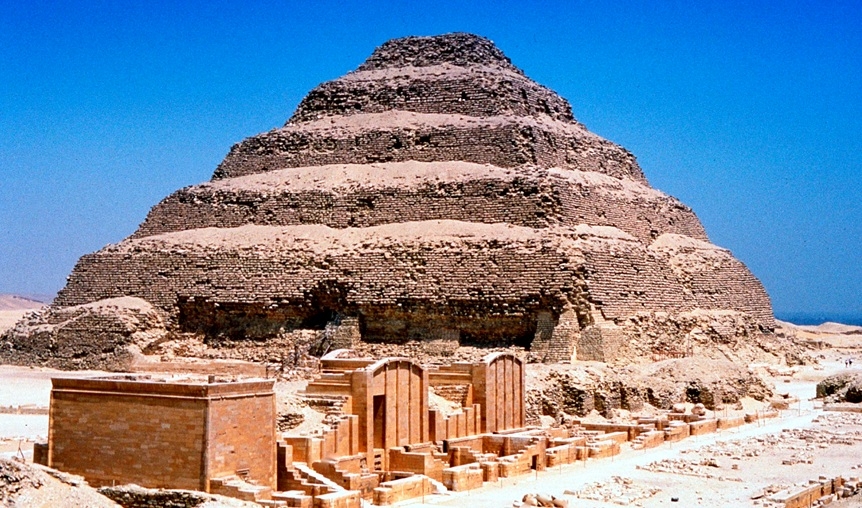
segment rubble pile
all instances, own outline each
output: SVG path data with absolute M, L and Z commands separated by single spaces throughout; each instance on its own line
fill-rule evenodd
M 0 457 L 0 507 L 60 506 L 67 508 L 118 508 L 119 506 L 106 497 L 101 495 L 80 477 L 60 472 L 55 470 Z
M 629 478 L 614 476 L 609 481 L 592 483 L 580 490 L 576 491 L 565 491 L 565 494 L 572 495 L 580 499 L 584 499 L 625 506 L 630 505 L 638 501 L 650 498 L 661 492 L 661 489 L 653 487 L 648 487 L 641 485 Z
M 659 461 L 653 462 L 645 466 L 638 466 L 638 468 L 652 472 L 668 473 L 712 479 L 723 481 L 743 482 L 744 480 L 738 476 L 728 476 L 727 472 L 718 471 L 722 468 L 714 458 L 688 460 L 684 459 L 666 459 Z
M 513 507 L 533 507 L 566 508 L 570 505 L 567 500 L 548 494 L 536 493 L 528 493 L 523 496 L 521 500 L 513 503 Z
M 582 417 L 595 411 L 605 418 L 614 418 L 624 411 L 641 412 L 651 410 L 671 410 L 676 403 L 703 404 L 709 411 L 730 404 L 738 404 L 745 396 L 762 401 L 771 398 L 772 390 L 762 378 L 727 360 L 713 360 L 695 357 L 667 360 L 645 365 L 632 365 L 622 369 L 616 369 L 600 363 L 592 363 L 585 365 L 553 365 L 527 364 L 527 421 L 538 422 L 541 416 L 550 416 L 559 421 L 566 416 Z
M 817 398 L 824 398 L 826 403 L 862 403 L 862 372 L 843 372 L 828 377 L 822 381 L 817 386 Z
M 764 435 L 742 440 L 727 441 L 705 446 L 696 450 L 683 450 L 682 453 L 696 453 L 704 456 L 717 457 L 727 457 L 733 460 L 741 460 L 747 457 L 755 457 L 761 454 L 764 449 L 779 450 L 787 450 L 795 453 L 798 462 L 811 463 L 811 459 L 818 451 L 834 445 L 854 445 L 862 441 L 862 431 L 847 431 L 820 429 L 784 429 L 779 433 Z

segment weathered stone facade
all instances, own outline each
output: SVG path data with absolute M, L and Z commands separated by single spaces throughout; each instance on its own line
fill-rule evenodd
M 156 309 L 167 333 L 193 333 L 204 339 L 263 340 L 297 329 L 316 329 L 337 348 L 364 342 L 422 343 L 435 354 L 449 354 L 461 344 L 515 345 L 531 349 L 535 358 L 550 362 L 578 358 L 614 361 L 650 312 L 674 317 L 698 311 L 737 321 L 736 325 L 718 327 L 730 338 L 768 333 L 775 327 L 770 302 L 760 282 L 729 252 L 711 244 L 694 212 L 675 199 L 651 188 L 630 152 L 587 131 L 572 115 L 568 101 L 526 77 L 489 40 L 468 34 L 409 38 L 388 41 L 354 72 L 313 89 L 285 126 L 235 144 L 209 182 L 179 190 L 154 207 L 138 231 L 128 239 L 81 258 L 53 305 L 57 309 L 126 296 L 140 298 Z M 0 359 L 16 362 L 32 361 L 27 329 L 17 329 L 0 349 Z M 680 339 L 694 332 L 683 318 L 672 334 Z
M 202 383 L 171 383 L 135 378 L 110 377 L 87 379 L 53 378 L 52 385 L 48 445 L 45 461 L 48 466 L 85 477 L 94 486 L 134 483 L 149 488 L 176 488 L 210 492 L 213 479 L 237 474 L 239 470 L 262 486 L 275 487 L 275 399 L 272 380 Z

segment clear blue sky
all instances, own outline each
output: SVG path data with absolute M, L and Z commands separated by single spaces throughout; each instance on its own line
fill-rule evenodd
M 594 131 L 634 152 L 653 186 L 682 200 L 697 212 L 713 242 L 732 250 L 764 282 L 779 316 L 804 314 L 861 319 L 862 311 L 862 2 L 660 2 L 653 6 L 624 2 L 310 2 L 163 2 L 159 1 L 9 2 L 0 9 L 0 293 L 52 293 L 60 289 L 78 257 L 129 236 L 154 204 L 175 189 L 207 180 L 234 142 L 283 124 L 308 89 L 357 67 L 377 45 L 392 37 L 466 31 L 488 36 L 528 75 L 571 101 L 576 117 Z

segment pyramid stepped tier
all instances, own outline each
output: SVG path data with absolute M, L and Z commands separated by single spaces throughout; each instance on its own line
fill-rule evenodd
M 446 65 L 429 67 L 415 68 L 405 71 L 399 68 L 353 72 L 344 77 L 318 86 L 301 102 L 290 123 L 316 120 L 331 115 L 348 115 L 399 110 L 420 113 L 465 115 L 477 117 L 488 117 L 504 115 L 546 117 L 557 120 L 573 122 L 570 104 L 554 92 L 515 72 L 494 67 L 481 66 L 462 68 Z
M 765 342 L 775 325 L 769 298 L 760 282 L 728 251 L 711 244 L 694 211 L 650 186 L 632 153 L 590 132 L 574 118 L 568 101 L 525 76 L 490 40 L 467 33 L 408 38 L 385 42 L 357 70 L 313 89 L 283 126 L 236 143 L 208 182 L 178 190 L 156 205 L 132 237 L 81 258 L 50 309 L 23 322 L 3 336 L 0 361 L 27 363 L 50 357 L 57 343 L 64 352 L 50 365 L 71 368 L 116 368 L 144 353 L 166 355 L 207 350 L 216 358 L 277 359 L 285 350 L 319 352 L 341 347 L 403 348 L 389 355 L 471 355 L 476 350 L 462 346 L 523 348 L 536 360 L 648 361 L 656 353 L 695 343 L 703 347 L 741 345 L 740 350 L 771 354 Z M 105 328 L 83 331 L 74 323 L 80 314 Z
M 615 228 L 587 226 L 539 229 L 500 224 L 484 224 L 455 221 L 422 221 L 362 228 L 333 229 L 323 226 L 251 226 L 189 230 L 126 241 L 82 258 L 55 304 L 67 307 L 128 294 L 160 306 L 182 329 L 194 331 L 204 323 L 229 322 L 239 315 L 266 314 L 273 324 L 298 326 L 324 321 L 335 314 L 365 316 L 369 340 L 401 340 L 427 332 L 428 323 L 444 323 L 470 338 L 471 342 L 496 341 L 509 332 L 521 337 L 534 333 L 539 312 L 561 313 L 570 301 L 585 300 L 608 319 L 618 320 L 643 311 L 681 312 L 696 308 L 727 309 L 727 300 L 737 300 L 739 310 L 759 315 L 769 301 L 720 290 L 723 285 L 733 288 L 745 279 L 746 272 L 738 262 L 713 285 L 720 291 L 706 299 L 685 298 L 684 283 L 669 266 L 636 239 Z M 705 260 L 696 277 L 708 277 L 714 261 L 694 251 L 691 255 Z M 247 327 L 232 325 L 247 337 L 260 323 Z M 716 250 L 725 262 L 733 261 L 725 251 Z M 119 281 L 110 275 L 119 271 L 125 274 Z M 513 322 L 519 323 L 520 333 L 512 331 Z M 385 316 L 377 323 L 372 316 Z
M 675 199 L 638 182 L 613 178 L 601 173 L 554 169 L 530 168 L 519 171 L 464 162 L 410 162 L 355 165 L 356 164 L 284 169 L 265 173 L 219 180 L 183 189 L 171 195 L 153 209 L 134 237 L 205 227 L 236 227 L 245 224 L 275 225 L 321 224 L 336 228 L 377 226 L 385 223 L 445 219 L 490 223 L 504 223 L 539 228 L 557 224 L 574 226 L 583 223 L 601 226 L 615 226 L 645 242 L 665 233 L 678 233 L 707 241 L 701 224 L 691 210 Z
M 387 41 L 375 50 L 369 58 L 359 67 L 360 71 L 394 68 L 419 68 L 442 64 L 448 64 L 461 67 L 471 67 L 477 65 L 491 65 L 523 74 L 493 42 L 483 37 L 467 33 L 451 33 L 433 37 L 406 37 Z
M 503 115 L 547 115 L 559 120 L 574 121 L 569 103 L 553 91 L 529 79 L 489 40 L 466 34 L 452 34 L 446 37 L 432 38 L 410 37 L 387 43 L 378 48 L 360 68 L 340 78 L 323 84 L 312 90 L 300 104 L 290 123 L 317 119 L 323 116 L 381 112 L 391 110 L 464 115 L 483 117 Z
M 246 175 L 290 167 L 316 166 L 341 163 L 364 164 L 389 161 L 463 161 L 509 168 L 531 165 L 599 172 L 618 178 L 629 178 L 647 183 L 632 154 L 620 147 L 589 132 L 579 125 L 543 118 L 507 116 L 476 117 L 391 111 L 387 112 L 338 116 L 310 122 L 292 123 L 264 134 L 247 139 L 233 147 L 214 175 L 215 179 Z
M 758 322 L 774 327 L 774 318 L 769 301 L 764 292 L 761 284 L 740 261 L 734 258 L 731 253 L 712 244 L 683 235 L 665 234 L 656 239 L 649 247 L 650 251 L 667 263 L 675 273 L 697 308 L 706 309 L 725 309 L 741 311 L 750 314 Z

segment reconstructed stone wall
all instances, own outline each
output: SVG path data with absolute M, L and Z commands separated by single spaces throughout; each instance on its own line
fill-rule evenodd
M 536 330 L 535 336 L 530 344 L 530 353 L 533 359 L 546 363 L 555 362 L 566 362 L 575 359 L 576 353 L 575 346 L 580 336 L 581 324 L 576 314 L 572 308 L 565 308 L 555 321 L 555 316 L 549 312 L 541 312 L 537 315 Z
M 113 379 L 62 379 L 54 378 L 49 421 L 48 466 L 82 476 L 93 486 L 133 483 L 149 488 L 172 488 L 207 491 L 209 479 L 220 474 L 236 474 L 237 470 L 248 469 L 249 477 L 264 485 L 273 484 L 275 463 L 275 406 L 272 382 L 236 383 L 225 385 L 174 384 Z
M 55 381 L 52 396 L 49 429 L 49 466 L 85 477 L 91 485 L 100 486 L 133 482 L 148 487 L 165 487 L 205 491 L 204 464 L 204 452 L 206 429 L 206 400 L 189 396 L 178 398 L 140 395 L 132 393 L 106 395 L 94 392 L 88 381 Z
M 208 479 L 241 474 L 255 480 L 258 484 L 275 488 L 276 470 L 276 415 L 275 397 L 270 388 L 269 393 L 256 393 L 251 396 L 241 393 L 214 394 L 210 404 L 208 423 Z

